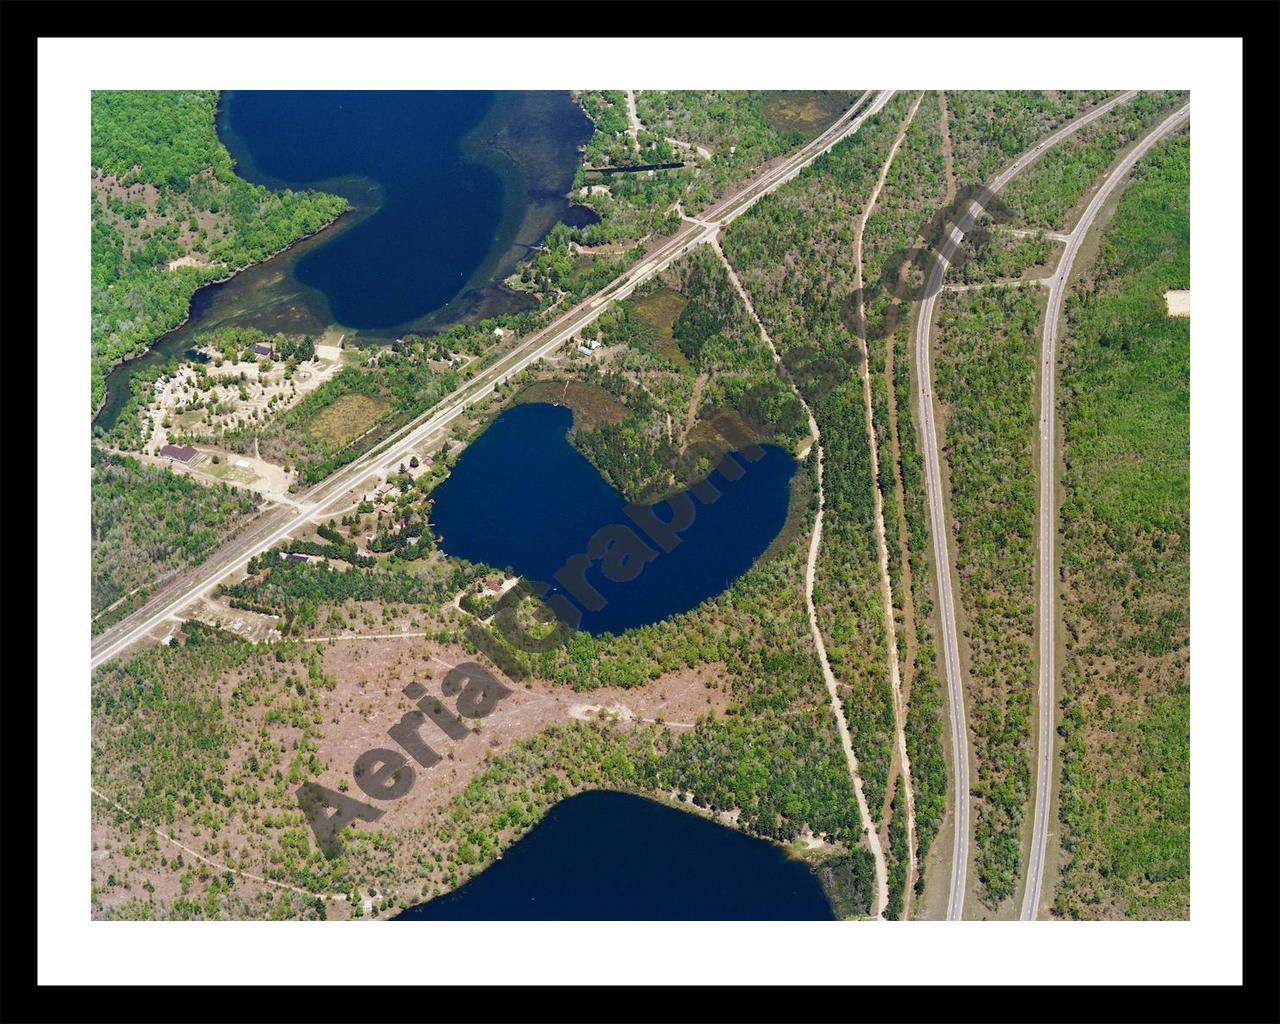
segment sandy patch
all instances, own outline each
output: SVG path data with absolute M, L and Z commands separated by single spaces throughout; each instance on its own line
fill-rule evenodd
M 165 264 L 167 270 L 174 270 L 183 267 L 208 267 L 212 265 L 208 260 L 194 255 L 188 254 L 171 261 Z
M 283 467 L 260 458 L 216 448 L 206 448 L 189 463 L 193 473 L 210 479 L 250 487 L 275 500 L 287 500 L 289 487 L 297 474 L 285 471 Z M 216 454 L 220 461 L 216 464 L 211 460 Z
M 704 159 L 710 159 L 712 155 L 711 151 L 706 147 L 699 145 L 696 146 L 688 142 L 671 137 L 665 137 L 666 142 L 679 148 L 687 152 L 696 152 L 698 156 Z
M 706 666 L 669 675 L 647 686 L 629 689 L 605 688 L 590 692 L 591 705 L 582 699 L 589 695 L 539 681 L 519 685 L 494 672 L 512 690 L 486 718 L 466 723 L 480 728 L 456 740 L 432 723 L 423 736 L 443 760 L 429 769 L 418 768 L 418 781 L 403 799 L 386 804 L 387 814 L 380 824 L 392 830 L 425 824 L 432 812 L 464 788 L 490 757 L 558 722 L 588 719 L 587 708 L 619 709 L 615 724 L 624 730 L 662 717 L 675 732 L 686 731 L 675 723 L 693 723 L 713 707 L 721 713 L 729 697 L 724 687 L 708 688 L 707 681 L 718 675 L 715 667 Z M 465 651 L 420 637 L 325 643 L 324 670 L 338 681 L 335 691 L 326 695 L 325 732 L 318 754 L 326 769 L 318 781 L 332 788 L 350 775 L 355 759 L 369 749 L 395 746 L 386 733 L 416 703 L 403 693 L 403 687 L 415 681 L 451 711 L 456 701 L 443 695 L 442 682 L 452 666 L 470 660 Z
M 164 444 L 188 440 L 204 450 L 225 430 L 261 419 L 280 415 L 334 375 L 342 367 L 341 350 L 335 346 L 318 346 L 316 359 L 298 364 L 291 379 L 286 377 L 286 363 L 276 362 L 265 372 L 256 361 L 209 363 L 197 367 L 189 363 L 153 384 L 153 399 L 143 415 L 143 427 L 148 436 L 144 451 L 157 453 Z M 245 453 L 230 453 L 227 463 L 248 462 L 226 482 L 254 483 L 283 494 L 290 484 L 284 469 Z M 202 393 L 197 386 L 203 374 L 213 385 Z M 177 411 L 199 401 L 207 405 L 196 411 Z M 226 470 L 212 474 L 220 479 L 227 476 Z M 216 414 L 207 404 L 217 404 Z
M 1190 290 L 1169 290 L 1164 293 L 1168 315 L 1186 317 L 1190 317 Z

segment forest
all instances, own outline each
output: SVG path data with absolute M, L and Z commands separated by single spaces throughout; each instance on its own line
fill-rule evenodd
M 1104 90 L 1080 91 L 1034 91 L 1016 90 L 982 91 L 961 90 L 948 93 L 950 133 L 953 145 L 956 175 L 961 186 L 989 182 L 1006 165 L 1041 138 L 1084 113 L 1113 94 Z
M 327 860 L 316 847 L 291 795 L 301 781 L 331 778 L 315 750 L 333 712 L 333 683 L 317 647 L 285 639 L 271 649 L 240 642 L 162 647 L 100 669 L 93 684 L 95 784 L 112 798 L 140 811 L 145 821 L 189 829 L 203 848 L 236 867 L 315 892 L 379 892 L 379 912 L 409 904 L 465 882 L 535 823 L 552 803 L 583 788 L 604 786 L 655 795 L 686 790 L 699 808 L 741 810 L 741 828 L 786 843 L 806 829 L 830 837 L 831 870 L 838 872 L 842 912 L 853 917 L 868 912 L 871 882 L 868 860 L 855 846 L 861 826 L 804 623 L 801 553 L 796 548 L 754 568 L 725 594 L 681 617 L 617 637 L 577 636 L 589 649 L 561 651 L 562 667 L 580 689 L 626 680 L 626 666 L 641 659 L 714 668 L 710 684 L 730 690 L 724 716 L 707 715 L 683 735 L 657 724 L 626 729 L 602 722 L 557 724 L 492 756 L 461 793 L 419 827 L 393 837 L 375 826 L 349 831 L 343 857 Z M 394 573 L 330 570 L 281 560 L 269 552 L 250 565 L 252 583 L 226 589 L 264 601 L 335 602 L 389 598 Z M 138 895 L 118 916 L 222 916 L 238 909 L 214 874 L 189 878 L 178 903 L 143 896 L 153 878 L 184 873 L 184 867 L 138 842 L 126 847 L 129 870 L 112 877 Z M 431 605 L 478 578 L 478 567 L 455 566 L 450 577 L 411 591 L 407 576 L 393 599 Z M 161 745 L 144 780 L 129 769 L 149 743 Z M 315 913 L 304 903 L 292 909 L 296 917 Z M 115 827 L 133 827 L 117 812 Z
M 352 602 L 378 602 L 385 605 L 439 605 L 485 573 L 489 567 L 460 562 L 445 563 L 426 573 L 411 572 L 399 565 L 370 565 L 362 559 L 349 571 L 334 569 L 324 564 L 285 561 L 272 549 L 250 560 L 246 580 L 221 586 L 217 592 L 246 608 L 280 615 L 282 635 L 304 635 L 319 623 L 319 610 L 326 606 L 342 606 Z
M 1012 223 L 1027 227 L 1059 231 L 1070 229 L 1090 186 L 1123 150 L 1151 130 L 1161 120 L 1187 100 L 1186 92 L 1139 91 L 1133 98 L 1116 106 L 1042 155 L 1032 167 L 1014 177 L 1002 191 L 1002 196 L 1012 215 Z
M 1157 145 L 1137 164 L 1093 263 L 1067 301 L 1060 405 L 1065 443 L 1060 554 L 1067 655 L 1063 664 L 1062 845 L 1067 854 L 1054 912 L 1069 918 L 1187 919 L 1190 912 L 1190 393 L 1190 319 L 1166 315 L 1163 291 L 1190 286 L 1190 138 L 1186 131 Z
M 631 136 L 624 91 L 580 91 L 578 101 L 597 127 L 574 182 L 575 197 L 602 217 L 601 222 L 576 231 L 574 238 L 587 247 L 672 234 L 679 226 L 679 215 L 673 208 L 678 201 L 686 212 L 696 217 L 772 160 L 785 155 L 821 132 L 854 102 L 860 93 L 840 91 L 798 93 L 731 90 L 693 91 L 639 91 L 634 95 L 640 127 L 635 138 Z M 584 168 L 655 163 L 684 163 L 683 167 L 636 173 L 598 174 Z
M 1022 820 L 1031 782 L 1030 745 L 1033 724 L 1036 551 L 1035 542 L 1037 460 L 1035 449 L 1037 426 L 1034 404 L 1041 304 L 1029 288 L 994 288 L 978 291 L 945 293 L 937 314 L 934 384 L 943 410 L 943 437 L 950 473 L 950 496 L 960 606 L 958 620 L 969 655 L 967 711 L 978 773 L 971 787 L 977 814 L 978 871 L 983 897 L 993 909 L 1013 893 L 1020 868 Z
M 121 599 L 132 596 L 131 607 L 155 584 L 175 570 L 198 564 L 260 508 L 261 496 L 222 483 L 207 487 L 161 466 L 147 464 L 128 456 L 105 453 L 91 448 L 92 598 L 95 633 L 107 624 L 97 615 Z
M 918 873 L 916 893 L 925 893 L 924 859 L 939 828 L 946 808 L 948 770 L 941 740 L 945 713 L 943 689 L 937 666 L 936 621 L 934 614 L 934 574 L 931 539 L 928 527 L 923 463 L 912 401 L 914 374 L 909 356 L 911 338 L 907 325 L 901 326 L 893 338 L 894 353 L 893 384 L 899 452 L 894 468 L 902 495 L 901 509 L 908 552 L 905 572 L 911 584 L 899 598 L 899 606 L 910 610 L 910 619 L 904 614 L 901 636 L 903 686 L 907 701 L 905 736 L 914 790 Z
M 944 706 L 941 682 L 937 675 L 932 594 L 934 585 L 930 534 L 928 530 L 922 461 L 912 400 L 913 373 L 909 319 L 886 337 L 884 331 L 868 330 L 867 346 L 875 430 L 879 455 L 879 478 L 898 651 L 901 690 L 906 706 L 904 730 L 914 796 L 917 876 L 913 884 L 916 895 L 924 894 L 926 858 L 945 811 L 948 774 L 942 746 Z M 891 255 L 915 244 L 936 210 L 951 200 L 954 183 L 946 174 L 942 96 L 935 92 L 923 94 L 864 231 L 864 280 L 873 281 L 895 270 L 886 264 Z M 907 854 L 902 783 L 899 777 L 889 823 L 890 913 L 903 904 Z M 881 292 L 872 302 L 867 316 L 872 324 L 885 318 L 889 293 Z
M 185 321 L 194 290 L 264 258 L 335 220 L 349 206 L 344 198 L 315 191 L 272 191 L 239 178 L 216 132 L 217 93 L 213 91 L 130 91 L 94 91 L 91 107 L 92 222 L 92 403 L 95 410 L 104 398 L 103 379 L 109 367 L 149 346 L 159 335 Z M 187 264 L 171 268 L 166 265 L 185 257 Z
M 628 501 L 654 501 L 705 477 L 714 466 L 711 456 L 732 442 L 770 442 L 793 450 L 808 431 L 797 401 L 777 371 L 769 351 L 713 249 L 698 246 L 628 299 L 607 310 L 583 335 L 600 341 L 602 357 L 570 361 L 571 379 L 584 384 L 556 395 L 576 410 L 570 441 Z M 714 436 L 719 416 L 732 414 L 746 436 L 741 439 Z M 537 386 L 536 394 L 544 395 L 545 384 Z
M 874 529 L 874 488 L 861 377 L 862 353 L 848 325 L 847 306 L 854 286 L 850 256 L 855 224 L 914 97 L 900 93 L 857 133 L 817 160 L 795 180 L 761 201 L 727 230 L 723 248 L 751 294 L 756 309 L 813 411 L 823 438 L 827 511 L 816 573 L 814 599 L 876 827 L 889 824 L 894 723 L 883 607 L 879 588 Z M 896 508 L 893 493 L 886 495 L 886 509 Z
M 687 211 L 695 216 L 719 199 L 738 182 L 769 162 L 806 143 L 851 106 L 860 93 L 841 91 L 805 93 L 715 90 L 697 91 L 645 90 L 636 94 L 638 120 L 655 136 L 655 144 L 676 159 L 694 157 L 700 174 L 693 179 L 683 201 Z M 703 158 L 699 149 L 711 155 Z

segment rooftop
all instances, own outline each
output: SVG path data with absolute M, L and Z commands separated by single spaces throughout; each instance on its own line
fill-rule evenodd
M 196 448 L 189 446 L 178 446 L 170 444 L 166 444 L 159 450 L 159 456 L 174 459 L 186 463 L 198 453 Z

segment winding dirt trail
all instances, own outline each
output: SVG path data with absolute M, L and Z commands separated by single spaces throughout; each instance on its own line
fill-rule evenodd
M 289 891 L 307 898 L 318 898 L 328 901 L 347 901 L 346 893 L 314 893 L 292 885 L 274 880 L 212 860 L 174 838 L 157 826 L 150 826 L 157 837 L 176 847 L 197 860 L 208 865 L 218 872 L 235 874 L 258 883 Z M 141 817 L 110 798 L 94 787 L 89 787 L 92 794 L 122 813 L 140 822 L 144 827 L 150 824 Z
M 686 419 L 681 438 L 682 445 L 688 437 L 693 428 L 703 392 L 709 376 L 708 372 L 704 371 L 698 375 L 693 386 Z
M 888 563 L 888 553 L 884 524 L 883 497 L 879 484 L 879 454 L 874 422 L 868 350 L 865 336 L 857 338 L 862 357 L 861 371 L 868 442 L 870 451 L 874 498 L 875 530 L 891 686 L 893 693 L 894 722 L 899 774 L 903 784 L 907 831 L 908 863 L 902 915 L 907 916 L 917 871 L 916 856 L 916 829 L 913 788 L 905 736 L 906 706 L 902 688 L 896 636 L 896 623 Z M 906 116 L 855 229 L 855 254 L 854 293 L 860 296 L 863 285 L 863 241 L 866 224 L 875 206 L 897 153 L 924 97 L 923 90 L 916 97 Z M 865 322 L 865 308 L 859 297 L 858 321 Z M 887 789 L 892 794 L 894 781 L 891 777 Z
M 856 756 L 854 752 L 835 678 L 830 666 L 818 622 L 813 597 L 816 563 L 821 541 L 825 502 L 823 486 L 823 454 L 819 428 L 810 408 L 788 371 L 734 269 L 723 253 L 717 236 L 710 242 L 725 267 L 731 282 L 760 330 L 780 371 L 793 388 L 807 416 L 817 460 L 818 507 L 807 558 L 805 580 L 805 599 L 810 626 L 849 770 L 865 837 L 873 858 L 876 883 L 876 894 L 872 912 L 875 918 L 883 920 L 888 899 L 887 869 L 883 849 L 866 800 Z
M 635 90 L 626 90 L 626 102 L 629 125 L 629 133 L 633 140 L 633 145 L 638 155 L 640 148 L 638 136 L 641 127 L 637 114 L 635 103 Z
M 939 91 L 939 99 L 941 114 L 941 129 L 945 179 L 947 183 L 947 191 L 943 203 L 944 207 L 954 200 L 957 190 L 957 180 L 954 172 L 953 143 L 949 126 L 949 112 L 945 91 Z

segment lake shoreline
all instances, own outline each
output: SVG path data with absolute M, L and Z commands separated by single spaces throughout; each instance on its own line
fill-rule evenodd
M 627 787 L 582 788 L 551 804 L 527 830 L 507 843 L 472 876 L 426 900 L 403 909 L 390 920 L 486 920 L 496 913 L 507 919 L 558 920 L 834 920 L 838 917 L 819 875 L 820 864 L 780 842 L 730 826 L 664 794 Z
M 551 583 L 551 592 L 561 594 L 580 614 L 574 627 L 596 636 L 651 625 L 690 611 L 724 591 L 753 566 L 785 526 L 792 504 L 791 481 L 799 465 L 789 451 L 770 443 L 728 459 L 729 476 L 716 469 L 667 502 L 633 504 L 626 499 L 567 438 L 574 417 L 569 407 L 544 402 L 513 405 L 502 411 L 459 456 L 449 476 L 434 489 L 431 528 L 440 537 L 439 548 L 448 555 Z M 663 528 L 648 520 L 670 521 L 670 512 L 645 513 L 644 508 L 652 505 L 683 506 L 688 521 L 669 538 L 657 539 Z M 613 566 L 613 545 L 630 555 L 625 570 Z M 607 534 L 612 543 L 598 547 Z M 679 494 L 692 495 L 682 503 Z
M 583 159 L 583 144 L 590 135 L 591 123 L 568 91 L 500 91 L 479 119 L 458 138 L 456 156 L 467 171 L 453 177 L 462 182 L 478 173 L 492 174 L 500 194 L 500 216 L 486 254 L 444 305 L 386 327 L 360 327 L 343 323 L 325 288 L 297 276 L 298 265 L 338 242 L 333 238 L 373 219 L 386 205 L 386 182 L 356 172 L 292 181 L 261 170 L 247 137 L 231 125 L 231 93 L 220 96 L 217 132 L 239 176 L 273 190 L 315 188 L 341 195 L 349 207 L 330 222 L 261 259 L 198 286 L 188 301 L 186 317 L 125 358 L 116 360 L 104 371 L 105 392 L 90 418 L 94 427 L 109 433 L 132 396 L 131 377 L 166 347 L 181 346 L 187 336 L 229 325 L 254 326 L 267 332 L 318 334 L 329 328 L 342 329 L 353 347 L 387 343 L 406 333 L 435 334 L 453 325 L 536 309 L 536 302 L 526 294 L 506 285 L 505 278 L 546 236 L 570 204 L 571 181 Z M 405 255 L 403 276 L 424 275 L 440 283 L 440 268 L 448 266 L 451 250 L 445 245 L 427 265 Z M 289 260 L 289 252 L 309 241 L 298 260 Z M 182 358 L 176 349 L 168 355 Z
M 299 237 L 259 260 L 236 267 L 226 275 L 198 286 L 188 301 L 187 312 L 182 321 L 161 333 L 143 349 L 113 362 L 106 368 L 103 376 L 104 384 L 116 369 L 143 358 L 158 348 L 165 338 L 180 330 L 190 322 L 196 295 L 205 289 L 223 285 L 245 271 L 265 264 L 305 241 L 314 238 L 346 217 L 354 211 L 350 207 L 313 231 Z M 108 402 L 110 388 L 105 388 L 103 397 L 91 418 L 91 424 L 96 426 L 98 418 Z M 110 429 L 113 424 L 103 429 Z

